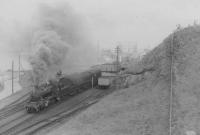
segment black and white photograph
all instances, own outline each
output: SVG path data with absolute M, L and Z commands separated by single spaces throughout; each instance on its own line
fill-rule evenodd
M 0 0 L 0 135 L 200 135 L 200 0 L 195 0 Z

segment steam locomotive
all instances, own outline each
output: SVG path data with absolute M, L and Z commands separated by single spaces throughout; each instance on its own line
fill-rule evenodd
M 28 113 L 37 112 L 38 112 L 46 108 L 52 104 L 54 104 L 59 101 L 65 99 L 66 97 L 73 96 L 94 86 L 95 87 L 98 83 L 98 79 L 101 75 L 101 71 L 97 69 L 92 69 L 81 73 L 77 73 L 69 75 L 63 75 L 60 73 L 57 74 L 57 79 L 53 80 L 49 80 L 49 82 L 41 85 L 41 86 L 35 88 L 36 90 L 32 93 L 28 102 L 26 103 L 25 108 Z

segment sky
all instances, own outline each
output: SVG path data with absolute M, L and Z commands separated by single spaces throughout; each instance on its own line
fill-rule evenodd
M 137 43 L 140 48 L 152 48 L 159 44 L 161 41 L 175 29 L 177 24 L 179 24 L 182 26 L 186 26 L 189 24 L 193 24 L 194 20 L 200 21 L 199 15 L 200 11 L 200 1 L 196 0 L 85 0 L 80 2 L 80 0 L 73 0 L 72 5 L 78 10 L 79 10 L 89 18 L 96 33 L 96 35 L 99 40 L 101 44 L 109 46 L 116 45 L 116 42 L 124 43 L 129 42 Z
M 151 49 L 161 43 L 163 39 L 169 35 L 172 31 L 176 29 L 177 23 L 184 27 L 188 26 L 188 24 L 193 24 L 195 20 L 198 24 L 200 21 L 200 0 L 0 0 L 0 63 L 4 63 L 3 65 L 7 65 L 11 64 L 10 59 L 17 56 L 17 52 L 20 51 L 16 45 L 21 33 L 28 28 L 33 26 L 35 17 L 37 13 L 39 3 L 47 3 L 54 6 L 54 3 L 67 2 L 77 13 L 81 15 L 88 27 L 88 33 L 90 33 L 94 46 L 97 46 L 97 42 L 101 48 L 113 48 L 117 45 L 120 44 L 125 47 L 128 46 L 137 45 L 140 50 L 147 48 Z M 1 64 L 0 65 L 1 70 Z

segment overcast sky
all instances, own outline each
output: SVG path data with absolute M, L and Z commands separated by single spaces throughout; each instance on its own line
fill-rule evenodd
M 175 29 L 177 24 L 181 24 L 183 26 L 187 26 L 188 24 L 192 24 L 195 20 L 199 21 L 200 5 L 200 0 L 66 0 L 74 9 L 87 19 L 88 23 L 90 26 L 95 37 L 99 41 L 101 46 L 111 46 L 115 44 L 120 41 L 123 45 L 123 42 L 137 42 L 140 47 L 143 48 L 153 47 L 159 44 L 171 31 Z M 34 15 L 37 10 L 37 4 L 41 2 L 53 3 L 58 0 L 17 0 L 1 0 L 0 9 L 0 21 L 5 31 L 5 26 L 11 28 L 15 27 L 14 23 L 18 23 L 25 24 L 29 23 L 30 18 Z
M 109 42 L 113 44 L 117 41 L 126 42 L 137 42 L 140 47 L 143 48 L 153 47 L 157 45 L 170 33 L 175 29 L 177 24 L 182 24 L 180 25 L 186 26 L 193 23 L 195 19 L 198 20 L 200 19 L 200 0 L 83 0 L 85 1 L 77 0 L 73 0 L 72 4 L 73 4 L 76 9 L 81 11 L 91 19 L 92 25 L 96 31 L 97 36 L 101 42 L 109 45 Z
M 200 20 L 200 0 L 0 0 L 0 48 L 1 52 L 5 52 L 9 51 L 10 47 L 6 47 L 7 45 L 3 40 L 8 40 L 16 37 L 12 34 L 19 30 L 20 28 L 24 29 L 23 26 L 26 27 L 31 25 L 33 20 L 31 20 L 37 12 L 38 3 L 43 3 L 54 4 L 54 2 L 64 1 L 68 2 L 75 11 L 83 16 L 87 23 L 90 28 L 88 31 L 92 32 L 92 37 L 96 44 L 98 40 L 102 47 L 106 47 L 110 48 L 115 46 L 119 41 L 123 45 L 129 44 L 129 45 L 138 43 L 138 48 L 152 48 L 159 44 L 161 41 L 175 29 L 177 24 L 179 24 L 182 26 L 186 26 L 193 23 L 195 19 L 199 24 Z

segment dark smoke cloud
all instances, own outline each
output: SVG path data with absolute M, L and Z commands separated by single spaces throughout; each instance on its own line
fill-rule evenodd
M 37 26 L 32 35 L 31 48 L 32 54 L 30 58 L 30 63 L 32 67 L 33 71 L 33 78 L 34 84 L 38 85 L 51 78 L 55 76 L 55 75 L 58 70 L 62 70 L 66 72 L 70 67 L 71 69 L 75 66 L 74 61 L 79 62 L 85 63 L 89 61 L 93 61 L 91 57 L 89 59 L 88 52 L 89 48 L 92 49 L 89 41 L 87 37 L 87 32 L 85 29 L 84 24 L 82 20 L 82 17 L 77 14 L 73 11 L 71 7 L 66 4 L 50 6 L 45 4 L 41 4 L 39 8 L 39 14 Z
M 83 18 L 74 11 L 68 4 L 64 3 L 63 3 L 56 6 L 52 7 L 45 4 L 40 5 L 39 10 L 39 20 L 40 29 L 49 30 L 56 32 L 60 37 L 61 39 L 71 45 L 76 45 L 84 44 L 85 41 L 86 43 L 87 37 L 87 36 L 85 28 L 86 27 L 83 21 Z
M 37 85 L 40 81 L 41 82 L 45 81 L 45 79 L 51 78 L 54 72 L 60 70 L 60 66 L 62 65 L 64 61 L 62 60 L 65 58 L 69 48 L 69 45 L 61 40 L 61 39 L 58 34 L 53 31 L 43 31 L 38 33 L 37 33 L 34 41 L 33 44 L 34 45 L 33 56 L 30 57 L 30 62 L 32 66 L 33 69 L 34 81 Z

